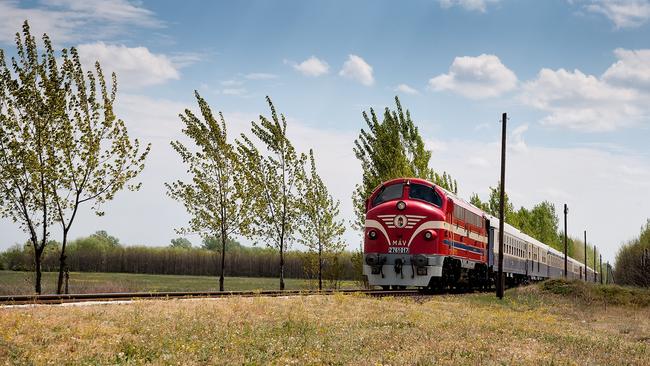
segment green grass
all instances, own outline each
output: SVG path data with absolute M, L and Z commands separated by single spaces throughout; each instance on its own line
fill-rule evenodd
M 588 305 L 596 304 L 605 305 L 614 305 L 644 307 L 650 306 L 650 289 L 612 285 L 596 285 L 577 280 L 569 281 L 558 279 L 544 281 L 540 286 L 541 290 L 545 293 L 559 295 L 566 297 L 578 302 Z
M 163 275 L 113 273 L 70 272 L 69 293 L 129 292 L 160 292 L 183 291 L 219 291 L 218 277 L 199 276 Z M 33 294 L 33 273 L 29 272 L 0 271 L 0 295 L 17 294 Z M 225 277 L 225 290 L 230 291 L 265 290 L 272 290 L 279 289 L 279 278 Z M 316 287 L 318 282 L 299 279 L 285 279 L 286 289 L 307 289 Z M 58 274 L 53 272 L 45 272 L 42 277 L 43 293 L 54 293 Z M 352 288 L 358 286 L 352 281 L 342 281 L 341 288 Z

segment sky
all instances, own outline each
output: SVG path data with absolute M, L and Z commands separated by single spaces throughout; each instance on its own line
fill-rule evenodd
M 10 56 L 15 54 L 14 36 L 27 19 L 34 34 L 48 33 L 57 48 L 77 47 L 85 66 L 99 60 L 104 70 L 118 73 L 117 115 L 126 122 L 131 135 L 153 146 L 139 181 L 143 184 L 139 192 L 123 191 L 102 207 L 106 215 L 98 218 L 86 205 L 69 235 L 76 238 L 104 229 L 128 245 L 166 245 L 189 220 L 182 205 L 168 197 L 163 183 L 186 177 L 185 168 L 168 142 L 183 139 L 179 114 L 187 108 L 196 109 L 192 93 L 197 89 L 215 110 L 224 112 L 231 138 L 250 131 L 250 122 L 270 113 L 264 97 L 270 95 L 278 111 L 286 115 L 290 137 L 302 153 L 313 147 L 319 169 L 332 194 L 340 200 L 343 219 L 353 220 L 351 194 L 362 175 L 351 148 L 364 123 L 362 112 L 393 107 L 395 95 L 409 111 L 433 155 L 430 164 L 438 172 L 446 171 L 458 180 L 459 194 L 467 200 L 474 191 L 484 199 L 499 178 L 500 114 L 509 113 L 506 190 L 515 206 L 530 207 L 544 200 L 554 203 L 559 215 L 565 202 L 569 207 L 568 234 L 581 238 L 586 229 L 589 242 L 601 249 L 605 260 L 613 261 L 619 245 L 635 237 L 650 213 L 650 0 L 575 0 L 515 1 L 506 0 L 316 1 L 209 1 L 47 0 L 24 1 L 0 0 L 0 47 Z M 0 220 L 0 250 L 26 240 L 27 236 L 11 221 Z M 360 234 L 349 228 L 344 236 L 350 249 L 359 248 Z M 198 236 L 189 238 L 196 246 L 201 242 Z

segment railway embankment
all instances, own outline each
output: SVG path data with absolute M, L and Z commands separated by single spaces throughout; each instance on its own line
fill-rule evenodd
M 238 297 L 215 300 L 147 300 L 130 303 L 77 307 L 56 307 L 0 308 L 0 364 L 362 364 L 608 364 L 647 364 L 650 357 L 650 308 L 647 303 L 648 291 L 610 286 L 586 285 L 578 282 L 552 281 L 507 291 L 504 301 L 496 300 L 493 294 L 440 295 L 423 298 L 394 297 L 375 298 L 359 295 L 344 295 L 288 297 Z

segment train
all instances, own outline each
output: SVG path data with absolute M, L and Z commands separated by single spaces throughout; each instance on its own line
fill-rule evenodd
M 488 289 L 495 285 L 498 261 L 499 220 L 447 190 L 426 180 L 417 178 L 396 178 L 379 185 L 366 200 L 363 254 L 363 273 L 369 285 L 386 289 L 403 289 L 409 287 L 433 290 L 468 288 Z M 564 277 L 564 254 L 504 222 L 503 269 L 506 285 L 511 286 L 552 278 Z M 598 282 L 600 274 L 574 258 L 567 257 L 567 278 Z

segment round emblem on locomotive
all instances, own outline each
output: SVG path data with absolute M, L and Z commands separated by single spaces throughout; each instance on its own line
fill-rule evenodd
M 394 223 L 395 227 L 399 228 L 403 228 L 406 226 L 407 222 L 407 220 L 405 216 L 403 215 L 397 215 L 394 219 Z

